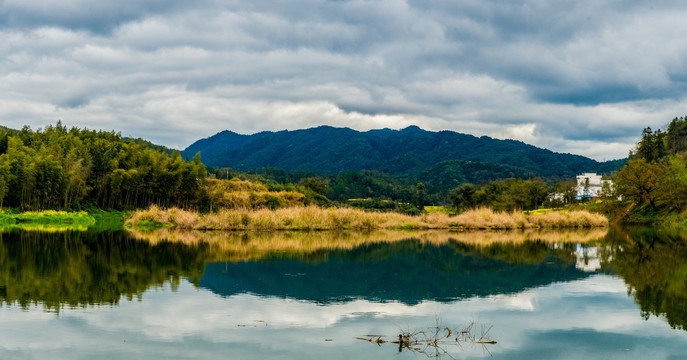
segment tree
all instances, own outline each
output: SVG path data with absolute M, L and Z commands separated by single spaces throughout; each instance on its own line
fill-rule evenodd
M 318 194 L 323 195 L 327 193 L 329 185 L 329 180 L 321 177 L 309 177 L 300 180 L 300 184 L 308 189 L 309 189 Z
M 661 180 L 659 190 L 662 198 L 669 199 L 672 206 L 680 211 L 687 209 L 687 164 L 684 158 L 673 154 L 668 160 L 667 166 L 665 168 L 665 175 Z
M 618 193 L 623 196 L 623 198 L 631 200 L 637 203 L 643 203 L 647 202 L 651 205 L 652 209 L 657 210 L 657 203 L 660 193 L 658 192 L 660 179 L 662 178 L 664 172 L 661 166 L 653 162 L 649 162 L 642 158 L 629 159 L 625 166 L 619 170 L 616 176 L 616 185 Z
M 647 161 L 652 161 L 652 152 L 653 154 L 652 148 L 654 143 L 654 139 L 653 132 L 651 127 L 646 127 L 642 132 L 641 138 L 637 145 L 636 156 Z
M 470 208 L 474 207 L 475 203 L 474 200 L 474 196 L 476 189 L 473 184 L 464 184 L 448 193 L 448 196 L 454 208 L 459 211 Z
M 609 181 L 602 181 L 601 191 L 600 189 L 599 195 L 601 198 L 606 200 L 615 198 L 614 194 L 614 190 Z
M 584 182 L 583 191 L 583 199 L 585 200 L 591 197 L 590 190 L 590 179 L 587 177 L 586 177 Z
M 508 204 L 507 210 L 521 209 L 522 210 L 531 210 L 535 209 L 546 200 L 548 193 L 546 186 L 541 180 L 528 180 L 516 179 L 512 184 L 508 192 L 507 193 L 512 203 Z
M 653 154 L 652 152 L 653 160 L 657 161 L 665 158 L 667 154 L 666 149 L 666 134 L 659 129 L 654 133 L 654 143 L 652 148 Z
M 674 118 L 669 125 L 666 134 L 666 146 L 668 154 L 675 154 L 680 153 L 687 150 L 687 118 L 683 117 L 684 118 Z
M 653 132 L 649 126 L 642 131 L 642 136 L 637 146 L 636 156 L 649 162 L 653 161 L 657 161 L 665 157 L 667 153 L 666 150 L 666 134 L 659 129 Z
M 425 199 L 426 195 L 425 184 L 419 181 L 416 185 L 416 189 L 418 201 L 418 209 L 422 210 L 424 209 Z

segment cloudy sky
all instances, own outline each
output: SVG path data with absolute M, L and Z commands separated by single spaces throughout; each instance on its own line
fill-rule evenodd
M 118 0 L 0 0 L 0 124 L 16 128 L 29 124 L 34 129 L 62 120 L 65 125 L 118 131 L 127 136 L 141 137 L 178 149 L 225 129 L 243 133 L 327 125 L 363 130 L 386 127 L 398 129 L 414 124 L 429 130 L 451 130 L 478 135 L 516 139 L 557 151 L 581 154 L 601 160 L 625 157 L 644 127 L 662 128 L 674 117 L 687 115 L 687 3 L 680 1 L 548 1 L 422 0 L 326 1 Z

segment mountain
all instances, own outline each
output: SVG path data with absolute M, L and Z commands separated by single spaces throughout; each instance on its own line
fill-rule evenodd
M 346 128 L 321 126 L 302 130 L 271 132 L 262 132 L 251 135 L 243 135 L 225 130 L 211 137 L 197 141 L 184 150 L 188 157 L 200 151 L 204 164 L 215 167 L 228 167 L 238 170 L 247 170 L 272 167 L 288 170 L 309 170 L 317 173 L 332 174 L 344 171 L 375 170 L 399 177 L 451 179 L 455 183 L 489 181 L 512 177 L 571 177 L 583 172 L 609 173 L 620 168 L 625 160 L 600 162 L 578 155 L 558 153 L 513 140 L 498 140 L 486 136 L 478 137 L 451 131 L 432 132 L 413 126 L 400 130 L 383 129 L 361 132 Z

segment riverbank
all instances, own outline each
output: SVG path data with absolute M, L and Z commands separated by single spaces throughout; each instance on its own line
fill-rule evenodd
M 61 211 L 51 210 L 20 212 L 15 209 L 0 209 L 0 229 L 15 229 L 49 231 L 61 231 L 76 230 L 80 231 L 91 230 L 99 231 L 110 230 L 124 230 L 124 223 L 131 213 L 120 211 L 110 211 L 98 209 L 91 209 L 87 211 Z
M 608 226 L 608 219 L 603 215 L 582 211 L 557 211 L 527 214 L 520 212 L 495 212 L 489 209 L 476 209 L 454 216 L 439 212 L 414 216 L 394 213 L 367 212 L 362 210 L 347 208 L 298 207 L 273 210 L 266 209 L 252 210 L 243 209 L 235 210 L 221 210 L 215 213 L 201 214 L 176 208 L 164 209 L 153 206 L 148 209 L 134 212 L 127 221 L 128 226 L 142 230 L 165 228 L 171 228 L 191 230 L 215 230 L 234 231 L 257 230 L 358 230 L 391 229 L 423 230 L 430 229 L 465 230 L 504 230 L 542 228 L 546 229 L 581 228 L 604 227 Z
M 45 230 L 51 227 L 62 228 L 88 228 L 96 223 L 96 219 L 84 211 L 73 212 L 49 210 L 41 211 L 34 211 L 17 213 L 3 210 L 0 213 L 0 227 L 5 228 L 19 227 L 26 229 L 37 228 L 35 229 Z
M 658 209 L 654 209 L 647 203 L 638 204 L 627 201 L 620 202 L 620 201 L 611 202 L 607 201 L 601 209 L 611 209 L 603 212 L 612 222 L 630 226 L 648 226 L 653 227 L 682 238 L 687 238 L 687 211 L 680 211 L 674 208 L 663 207 Z M 601 212 L 597 208 L 589 208 L 589 210 Z

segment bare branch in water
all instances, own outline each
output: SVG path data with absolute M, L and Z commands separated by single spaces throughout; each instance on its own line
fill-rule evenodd
M 448 350 L 452 347 L 457 347 L 462 349 L 462 343 L 471 344 L 478 344 L 482 346 L 485 351 L 491 355 L 487 345 L 493 345 L 498 342 L 490 338 L 489 333 L 493 326 L 487 327 L 483 324 L 478 335 L 476 328 L 476 322 L 472 321 L 469 325 L 461 328 L 452 328 L 442 325 L 438 316 L 435 325 L 422 330 L 408 331 L 401 330 L 397 337 L 397 340 L 389 341 L 382 338 L 389 338 L 389 336 L 379 335 L 365 335 L 355 338 L 379 345 L 386 343 L 398 344 L 398 352 L 408 351 L 419 354 L 423 354 L 429 358 L 436 358 L 447 356 L 453 359 Z

